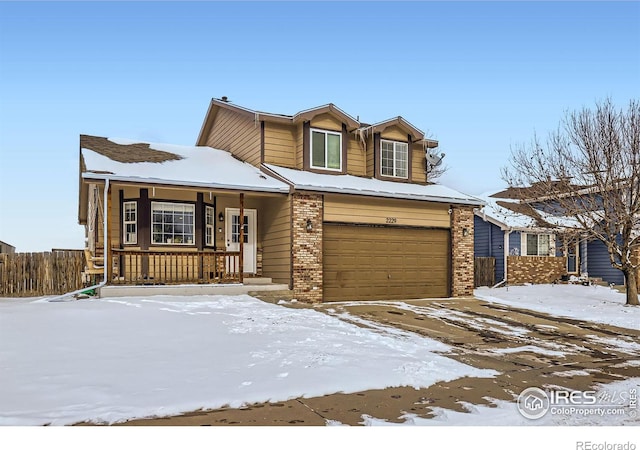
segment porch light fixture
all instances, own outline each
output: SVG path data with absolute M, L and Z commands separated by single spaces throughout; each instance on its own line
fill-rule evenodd
M 469 235 L 469 229 L 467 228 L 463 228 L 462 233 L 463 236 L 465 237 Z
M 312 232 L 313 230 L 313 225 L 311 219 L 307 219 L 306 224 L 306 231 L 308 232 Z
M 218 218 L 219 222 L 224 222 L 224 216 L 223 212 L 221 212 L 218 214 Z

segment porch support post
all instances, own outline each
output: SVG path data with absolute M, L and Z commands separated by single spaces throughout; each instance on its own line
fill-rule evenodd
M 195 225 L 195 242 L 198 255 L 196 259 L 198 267 L 198 280 L 202 281 L 203 279 L 204 253 L 203 255 L 205 236 L 205 226 L 206 216 L 204 204 L 204 193 L 198 192 L 196 196 Z
M 244 263 L 244 201 L 244 193 L 240 193 L 239 224 L 240 227 L 239 232 L 239 279 L 240 283 L 243 283 Z
M 139 240 L 140 250 L 149 250 L 151 239 L 151 204 L 150 202 L 148 188 L 141 188 L 139 192 L 138 210 Z M 149 270 L 149 257 L 148 253 L 144 252 L 142 253 L 140 267 L 136 267 L 136 271 L 140 271 L 134 276 L 143 278 L 148 280 Z
M 112 199 L 111 184 L 108 184 L 107 190 L 106 221 L 106 235 L 104 253 L 104 263 L 106 266 L 107 272 L 106 270 L 107 277 L 106 282 L 110 282 L 113 278 L 113 265 L 111 248 L 112 244 L 111 240 L 112 234 L 112 225 L 111 221 L 112 215 Z

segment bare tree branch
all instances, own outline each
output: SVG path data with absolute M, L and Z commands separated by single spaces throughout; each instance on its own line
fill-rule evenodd
M 553 208 L 555 215 L 571 219 L 564 225 L 559 222 L 558 227 L 569 233 L 578 233 L 588 239 L 598 239 L 607 245 L 611 265 L 624 273 L 627 286 L 627 303 L 638 305 L 637 279 L 638 260 L 633 258 L 640 250 L 640 103 L 636 100 L 630 101 L 627 110 L 617 110 L 609 99 L 596 104 L 595 110 L 585 108 L 578 111 L 566 113 L 557 130 L 551 133 L 544 145 L 536 135 L 529 145 L 521 145 L 511 151 L 510 166 L 502 169 L 503 179 L 512 187 L 518 188 L 519 199 L 536 207 Z

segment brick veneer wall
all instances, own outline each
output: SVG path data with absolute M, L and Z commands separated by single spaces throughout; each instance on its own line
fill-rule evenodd
M 473 207 L 463 206 L 452 206 L 451 216 L 452 268 L 452 296 L 456 297 L 473 295 L 474 281 L 474 220 Z M 469 233 L 464 237 L 464 228 Z
M 292 243 L 293 287 L 294 295 L 297 300 L 310 303 L 316 303 L 323 301 L 323 271 L 322 250 L 323 228 L 323 196 L 315 194 L 294 194 L 292 201 Z M 307 219 L 310 219 L 313 227 L 313 231 L 307 232 Z
M 507 256 L 507 275 L 509 284 L 516 285 L 527 283 L 538 284 L 550 283 L 560 279 L 562 275 L 566 274 L 566 257 L 522 256 Z

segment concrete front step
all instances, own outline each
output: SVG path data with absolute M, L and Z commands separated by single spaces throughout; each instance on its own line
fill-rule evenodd
M 168 295 L 184 296 L 203 295 L 239 295 L 253 293 L 264 293 L 272 291 L 282 292 L 283 291 L 289 292 L 287 284 L 248 284 L 191 284 L 187 285 L 163 285 L 141 286 L 114 286 L 116 285 L 105 286 L 99 289 L 99 297 L 103 298 L 137 296 Z
M 243 280 L 243 284 L 246 285 L 271 285 L 272 283 L 272 278 L 260 277 L 248 278 L 250 277 L 245 277 Z

